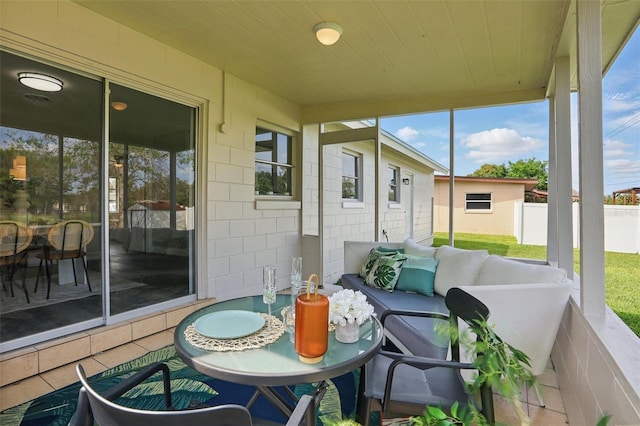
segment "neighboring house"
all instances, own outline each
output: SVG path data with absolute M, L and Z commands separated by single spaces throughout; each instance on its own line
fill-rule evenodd
M 375 169 L 375 146 L 372 140 L 325 145 L 323 151 L 323 189 L 322 222 L 323 280 L 325 284 L 334 284 L 343 273 L 343 248 L 345 240 L 358 241 L 380 240 L 401 241 L 408 237 L 420 242 L 430 243 L 433 232 L 433 206 L 434 172 L 447 173 L 446 168 L 391 134 L 381 129 L 380 133 L 381 155 L 379 177 L 380 227 L 376 236 Z M 372 124 L 365 122 L 348 122 L 325 127 L 324 132 L 366 128 Z M 308 215 L 306 223 L 315 223 L 315 219 Z M 305 229 L 305 234 L 318 233 L 310 228 Z M 308 178 L 307 183 L 311 185 L 312 181 Z
M 537 179 L 492 178 L 456 176 L 454 180 L 454 209 L 453 218 L 455 226 L 455 232 L 464 233 L 474 233 L 496 235 L 514 235 L 514 207 L 516 202 L 525 202 L 525 192 L 531 191 L 538 182 Z M 434 232 L 449 232 L 449 176 L 435 176 L 434 209 Z

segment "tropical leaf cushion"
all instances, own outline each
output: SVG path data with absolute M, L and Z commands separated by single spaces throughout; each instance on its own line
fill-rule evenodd
M 377 258 L 374 263 L 365 279 L 366 284 L 372 287 L 383 289 L 390 292 L 393 292 L 399 277 L 402 266 L 406 259 L 406 256 L 400 253 L 397 253 L 392 255 L 382 255 Z
M 400 253 L 400 254 L 404 253 L 404 248 L 392 248 L 381 246 L 371 249 L 366 260 L 362 266 L 359 276 L 366 279 L 374 265 L 376 260 L 381 256 L 387 256 Z
M 380 256 L 385 254 L 374 248 L 372 248 L 369 253 L 367 258 L 361 267 L 360 276 L 365 279 L 368 275 L 375 262 Z
M 402 266 L 396 287 L 397 290 L 414 292 L 425 295 L 430 297 L 434 297 L 434 285 L 436 270 L 439 260 L 434 258 L 421 257 L 417 256 L 405 255 L 407 259 Z

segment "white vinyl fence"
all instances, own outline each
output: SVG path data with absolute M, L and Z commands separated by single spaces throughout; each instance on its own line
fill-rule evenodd
M 604 205 L 605 237 L 605 251 L 629 253 L 640 253 L 640 206 L 630 206 Z M 527 203 L 517 202 L 514 209 L 514 233 L 519 244 L 536 245 L 547 245 L 547 203 Z M 579 207 L 578 203 L 573 203 L 573 248 L 579 248 Z

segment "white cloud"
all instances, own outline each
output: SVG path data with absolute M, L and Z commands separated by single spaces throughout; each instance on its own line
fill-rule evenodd
M 627 175 L 635 179 L 640 175 L 640 160 L 615 159 L 617 160 L 609 160 L 605 162 L 605 166 L 609 172 L 617 176 L 623 175 Z
M 410 141 L 414 139 L 419 136 L 419 132 L 415 129 L 409 126 L 407 126 L 398 130 L 395 134 L 396 136 L 405 141 Z
M 479 164 L 488 163 L 500 163 L 506 160 L 512 160 L 525 155 L 531 157 L 534 152 L 539 150 L 546 145 L 540 140 L 526 136 L 522 136 L 516 131 L 512 129 L 502 128 L 470 134 L 461 140 L 462 147 L 469 150 L 464 157 L 470 159 Z
M 614 140 L 610 140 L 604 142 L 604 151 L 603 153 L 605 157 L 627 157 L 633 154 L 633 151 L 627 149 L 633 147 L 633 145 L 620 141 Z
M 411 143 L 411 146 L 419 150 L 422 150 L 422 148 L 426 148 L 427 147 L 427 143 L 423 142 L 414 142 L 416 143 Z

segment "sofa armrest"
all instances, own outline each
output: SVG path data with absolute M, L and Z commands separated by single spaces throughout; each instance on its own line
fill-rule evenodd
M 542 374 L 547 364 L 573 285 L 572 281 L 568 280 L 561 283 L 546 283 L 472 286 L 460 286 L 460 288 L 482 301 L 490 309 L 489 324 L 495 324 L 495 331 L 504 341 L 527 354 L 531 361 L 531 371 L 536 376 Z

